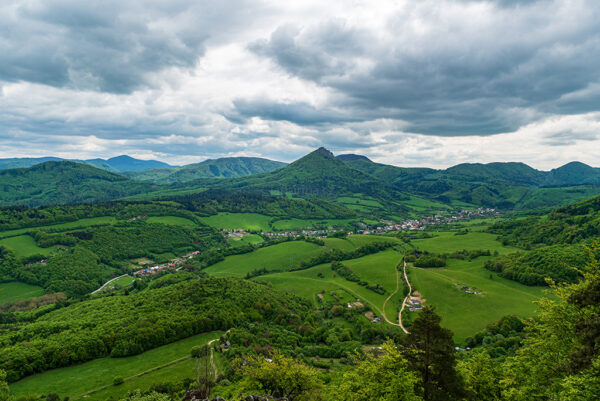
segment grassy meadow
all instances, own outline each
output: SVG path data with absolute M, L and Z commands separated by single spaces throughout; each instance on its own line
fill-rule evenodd
M 483 232 L 471 232 L 461 235 L 456 235 L 456 232 L 433 232 L 434 238 L 430 238 L 413 240 L 410 242 L 420 250 L 437 253 L 449 253 L 460 250 L 475 250 L 479 249 L 483 250 L 498 251 L 498 253 L 503 254 L 516 251 L 516 248 L 506 247 L 496 240 L 497 235 Z
M 250 253 L 238 255 L 228 256 L 222 261 L 206 268 L 204 272 L 214 276 L 243 277 L 254 269 L 265 268 L 269 270 L 284 270 L 297 265 L 303 260 L 317 255 L 323 251 L 323 248 L 314 244 L 302 241 L 291 241 L 261 248 Z
M 219 337 L 222 332 L 212 332 L 195 336 L 147 351 L 138 355 L 121 358 L 101 358 L 81 364 L 52 370 L 25 378 L 10 385 L 11 393 L 16 396 L 31 394 L 39 394 L 58 393 L 63 397 L 67 396 L 72 400 L 105 400 L 111 396 L 124 394 L 124 389 L 136 389 L 147 390 L 153 383 L 169 381 L 180 381 L 187 377 L 195 377 L 195 361 L 190 358 L 190 351 L 193 346 L 204 344 L 211 340 Z M 117 386 L 112 384 L 115 377 L 124 378 L 124 384 Z
M 46 255 L 50 254 L 57 247 L 42 248 L 37 245 L 35 241 L 31 236 L 27 235 L 20 235 L 13 237 L 5 238 L 0 240 L 0 245 L 1 245 L 14 252 L 17 257 L 26 257 L 37 254 Z
M 264 241 L 262 237 L 256 234 L 249 234 L 251 235 L 246 235 L 242 237 L 240 237 L 228 238 L 227 242 L 234 247 L 252 244 L 258 244 L 263 242 Z
M 467 337 L 484 328 L 488 323 L 499 320 L 504 315 L 514 314 L 523 317 L 529 317 L 533 315 L 535 310 L 534 302 L 544 296 L 543 290 L 547 287 L 531 287 L 503 278 L 483 268 L 483 263 L 488 257 L 480 257 L 470 262 L 466 260 L 449 259 L 446 268 L 419 268 L 409 267 L 409 279 L 414 288 L 422 294 L 426 305 L 434 305 L 438 313 L 442 318 L 442 325 L 452 330 L 455 335 L 455 341 L 462 342 Z M 462 285 L 482 291 L 479 295 L 468 294 L 461 289 Z
M 196 225 L 193 221 L 186 218 L 175 216 L 151 216 L 146 221 L 150 223 L 158 223 L 170 225 L 187 226 L 194 226 Z
M 24 283 L 18 282 L 10 282 L 6 283 L 0 283 L 0 305 L 6 303 L 10 303 L 21 300 L 40 296 L 44 294 L 44 290 L 40 287 Z
M 233 229 L 241 228 L 246 230 L 255 231 L 270 231 L 271 227 L 270 222 L 273 217 L 255 213 L 237 213 L 221 212 L 216 215 L 200 218 L 206 224 L 216 228 Z
M 342 262 L 362 279 L 372 284 L 380 284 L 386 289 L 386 293 L 382 295 L 367 289 L 355 283 L 338 276 L 331 268 L 331 264 L 322 264 L 302 271 L 275 273 L 258 277 L 255 281 L 270 283 L 272 287 L 280 290 L 290 292 L 313 301 L 314 305 L 318 306 L 317 294 L 323 290 L 327 293 L 341 291 L 346 294 L 347 301 L 359 299 L 369 305 L 377 315 L 383 315 L 383 305 L 386 299 L 396 288 L 396 267 L 403 255 L 392 249 L 355 259 Z M 390 299 L 386 305 L 386 315 L 392 322 L 397 322 L 397 305 L 402 294 L 400 292 Z
M 71 222 L 57 224 L 40 227 L 33 227 L 17 229 L 14 230 L 0 231 L 0 238 L 12 237 L 26 233 L 34 229 L 43 229 L 46 231 L 65 231 L 97 225 L 113 224 L 118 220 L 111 216 L 105 216 L 101 217 L 87 218 Z

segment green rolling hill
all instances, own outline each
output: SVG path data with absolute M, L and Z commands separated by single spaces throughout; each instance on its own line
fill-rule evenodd
M 125 175 L 131 178 L 144 181 L 149 181 L 161 184 L 166 184 L 191 181 L 204 178 L 231 178 L 240 177 L 269 172 L 284 167 L 286 163 L 261 158 L 251 157 L 232 157 L 228 158 L 211 159 L 198 163 L 186 165 L 175 169 L 153 169 L 142 171 L 134 171 L 126 172 Z
M 137 182 L 116 174 L 84 164 L 67 161 L 50 161 L 27 168 L 0 171 L 0 206 L 18 205 L 37 206 L 53 204 L 66 204 L 109 200 L 152 190 L 152 184 Z

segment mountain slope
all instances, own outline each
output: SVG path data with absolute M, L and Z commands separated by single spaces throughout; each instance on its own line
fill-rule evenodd
M 249 157 L 231 157 L 227 158 L 211 159 L 202 162 L 188 165 L 173 169 L 157 169 L 135 172 L 126 172 L 125 175 L 138 180 L 147 181 L 164 184 L 183 182 L 206 178 L 233 178 L 268 172 L 284 167 L 286 163 L 261 158 Z
M 173 168 L 175 167 L 166 163 L 154 160 L 146 160 L 136 159 L 126 155 L 120 155 L 122 156 L 113 157 L 107 160 L 106 159 L 106 163 L 118 171 L 124 172 L 125 171 L 140 171 L 158 168 Z
M 574 183 L 584 184 L 595 183 L 600 183 L 600 168 L 595 168 L 580 162 L 572 162 L 555 169 L 554 169 L 547 173 L 544 181 L 544 185 L 568 185 Z
M 10 158 L 0 159 L 0 170 L 8 169 L 21 168 L 26 168 L 42 163 L 49 161 L 62 161 L 63 159 L 56 157 L 41 157 L 37 158 Z
M 425 168 L 405 168 L 375 163 L 367 158 L 354 155 L 342 155 L 338 157 L 349 166 L 393 185 L 402 191 L 446 203 L 458 201 L 481 206 L 509 209 L 528 209 L 542 207 L 554 207 L 578 201 L 600 193 L 600 187 L 595 182 L 596 169 L 580 163 L 572 163 L 550 172 L 539 171 L 521 163 L 491 163 L 487 164 L 473 163 L 460 164 L 444 170 L 437 170 Z M 543 186 L 558 186 L 564 186 L 560 188 L 546 188 Z
M 17 205 L 37 206 L 53 204 L 67 204 L 81 202 L 109 200 L 151 190 L 152 184 L 135 182 L 125 177 L 84 164 L 67 161 L 50 161 L 27 168 L 0 171 L 0 206 Z
M 340 160 L 336 159 L 333 154 L 324 148 L 319 148 L 311 153 L 276 171 L 223 182 L 218 186 L 225 188 L 267 192 L 274 191 L 306 197 L 334 198 L 345 194 L 360 193 L 388 197 L 392 197 L 397 191 L 383 182 L 369 175 L 350 167 Z
M 70 161 L 87 164 L 111 172 L 136 171 L 140 171 L 158 168 L 174 168 L 176 167 L 163 162 L 152 160 L 146 160 L 136 159 L 126 155 L 121 155 L 107 160 L 98 158 L 86 160 L 72 159 L 64 159 L 56 157 L 24 158 L 14 158 L 0 159 L 0 170 L 16 168 L 25 168 L 49 161 Z

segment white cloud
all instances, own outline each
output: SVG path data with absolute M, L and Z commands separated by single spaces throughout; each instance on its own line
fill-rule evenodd
M 575 159 L 600 166 L 600 116 L 600 27 L 600 6 L 591 1 L 474 1 L 442 0 L 365 2 L 361 1 L 250 2 L 239 0 L 195 5 L 186 1 L 114 2 L 104 10 L 78 6 L 74 0 L 30 1 L 26 3 L 10 1 L 0 5 L 0 12 L 7 17 L 0 24 L 0 51 L 11 56 L 0 62 L 0 157 L 56 155 L 73 158 L 111 157 L 122 153 L 183 164 L 211 157 L 239 155 L 260 156 L 290 161 L 323 144 L 336 152 L 359 152 L 379 161 L 400 165 L 444 167 L 461 162 L 522 161 L 546 170 Z M 50 54 L 37 46 L 56 50 Z

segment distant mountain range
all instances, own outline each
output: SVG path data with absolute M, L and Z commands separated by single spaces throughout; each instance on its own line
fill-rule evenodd
M 177 167 L 166 163 L 154 160 L 146 160 L 136 159 L 126 155 L 122 155 L 105 160 L 103 159 L 75 160 L 70 160 L 53 157 L 29 158 L 14 158 L 0 159 L 0 170 L 16 168 L 25 168 L 49 161 L 71 161 L 90 165 L 108 171 L 114 172 L 137 171 L 141 171 L 153 169 L 169 169 Z
M 260 158 L 250 157 L 228 157 L 230 158 L 210 159 L 198 163 L 186 165 L 182 167 L 171 169 L 154 169 L 142 171 L 128 172 L 123 174 L 134 179 L 153 182 L 160 184 L 166 184 L 190 181 L 203 178 L 231 178 L 240 177 L 272 171 L 283 167 L 287 165 L 286 163 Z
M 600 194 L 600 170 L 575 161 L 550 171 L 536 170 L 522 163 L 461 164 L 442 170 L 427 168 L 406 168 L 376 163 L 364 156 L 351 154 L 335 156 L 326 149 L 320 148 L 290 164 L 259 158 L 238 157 L 210 160 L 181 167 L 173 167 L 161 162 L 139 160 L 124 156 L 104 160 L 98 159 L 81 162 L 47 160 L 32 167 L 0 171 L 0 206 L 19 204 L 34 206 L 50 204 L 106 200 L 135 195 L 148 198 L 211 188 L 237 192 L 249 192 L 296 197 L 329 199 L 360 212 L 397 216 L 413 211 L 448 205 L 453 207 L 482 206 L 504 209 L 526 209 L 561 206 Z M 25 165 L 43 159 L 0 159 L 0 166 L 15 164 Z

